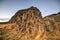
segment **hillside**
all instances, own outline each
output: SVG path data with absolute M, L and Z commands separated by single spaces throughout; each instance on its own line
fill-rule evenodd
M 60 12 L 56 13 L 58 14 L 53 14 L 45 17 L 44 20 L 47 25 L 47 29 L 46 27 L 48 34 L 47 32 L 48 36 L 48 40 L 60 40 Z
M 59 30 L 60 26 L 60 12 L 56 14 L 49 15 L 43 18 L 42 17 L 40 10 L 37 8 L 32 6 L 32 7 L 25 9 L 20 10 L 15 13 L 15 15 L 13 15 L 11 19 L 7 22 L 3 23 L 0 23 L 0 39 L 3 40 L 60 40 L 60 37 L 59 39 L 60 35 L 59 36 L 60 32 L 60 28 Z

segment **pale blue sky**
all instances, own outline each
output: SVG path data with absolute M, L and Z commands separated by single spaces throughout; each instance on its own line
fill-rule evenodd
M 42 15 L 43 17 L 51 14 L 54 13 L 60 12 L 60 0 L 0 0 L 0 18 L 10 18 L 19 10 L 31 7 L 32 6 L 34 6 L 38 8 L 42 13 Z

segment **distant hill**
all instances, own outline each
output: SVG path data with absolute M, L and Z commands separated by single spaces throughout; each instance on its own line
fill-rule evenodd
M 5 22 L 9 21 L 9 18 L 0 18 L 0 22 Z

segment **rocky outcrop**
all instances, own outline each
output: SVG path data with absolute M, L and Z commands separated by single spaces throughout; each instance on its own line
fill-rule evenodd
M 38 8 L 31 6 L 33 7 L 31 7 L 27 9 L 23 9 L 16 12 L 15 15 L 13 15 L 11 19 L 8 21 L 10 22 L 0 23 L 0 39 L 3 40 L 60 40 L 59 36 L 60 38 L 60 28 L 59 30 L 60 26 L 60 11 L 59 13 L 50 15 L 43 18 L 42 19 L 41 13 Z
M 16 23 L 17 26 L 18 27 L 18 33 L 16 34 L 16 36 L 12 35 L 12 33 L 10 35 L 8 35 L 8 37 L 6 37 L 4 40 L 7 40 L 7 39 L 10 40 L 11 39 L 11 40 L 45 40 L 46 39 L 46 36 L 45 37 L 46 33 L 45 33 L 45 30 L 44 27 L 45 27 L 45 24 L 41 15 L 41 12 L 39 11 L 39 9 L 36 8 L 36 7 L 31 7 L 27 9 L 19 10 L 18 12 L 16 12 L 16 14 L 9 21 L 8 23 L 12 25 L 12 23 Z M 10 31 L 13 31 L 14 29 Z M 10 35 L 12 35 L 12 37 Z M 9 31 L 9 30 L 6 30 Z M 15 29 L 15 30 L 17 30 Z M 8 37 L 10 37 L 8 38 Z M 7 32 L 8 33 L 8 32 Z M 14 37 L 13 37 L 14 36 Z
M 24 9 L 17 11 L 13 17 L 11 18 L 9 22 L 12 23 L 17 22 L 15 23 L 19 23 L 16 21 L 19 21 L 21 23 L 20 21 L 26 20 L 26 21 L 31 18 L 34 19 L 35 16 L 37 19 L 37 15 L 40 19 L 42 19 L 41 12 L 38 10 L 40 9 L 36 9 L 38 8 L 31 6 L 33 7 L 27 8 L 29 9 Z

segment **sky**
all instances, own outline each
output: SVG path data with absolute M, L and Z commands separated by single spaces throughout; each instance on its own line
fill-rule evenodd
M 28 8 L 32 6 L 37 7 L 41 12 L 43 17 L 44 17 L 51 14 L 60 12 L 60 0 L 0 0 L 0 18 L 10 18 L 19 10 Z

